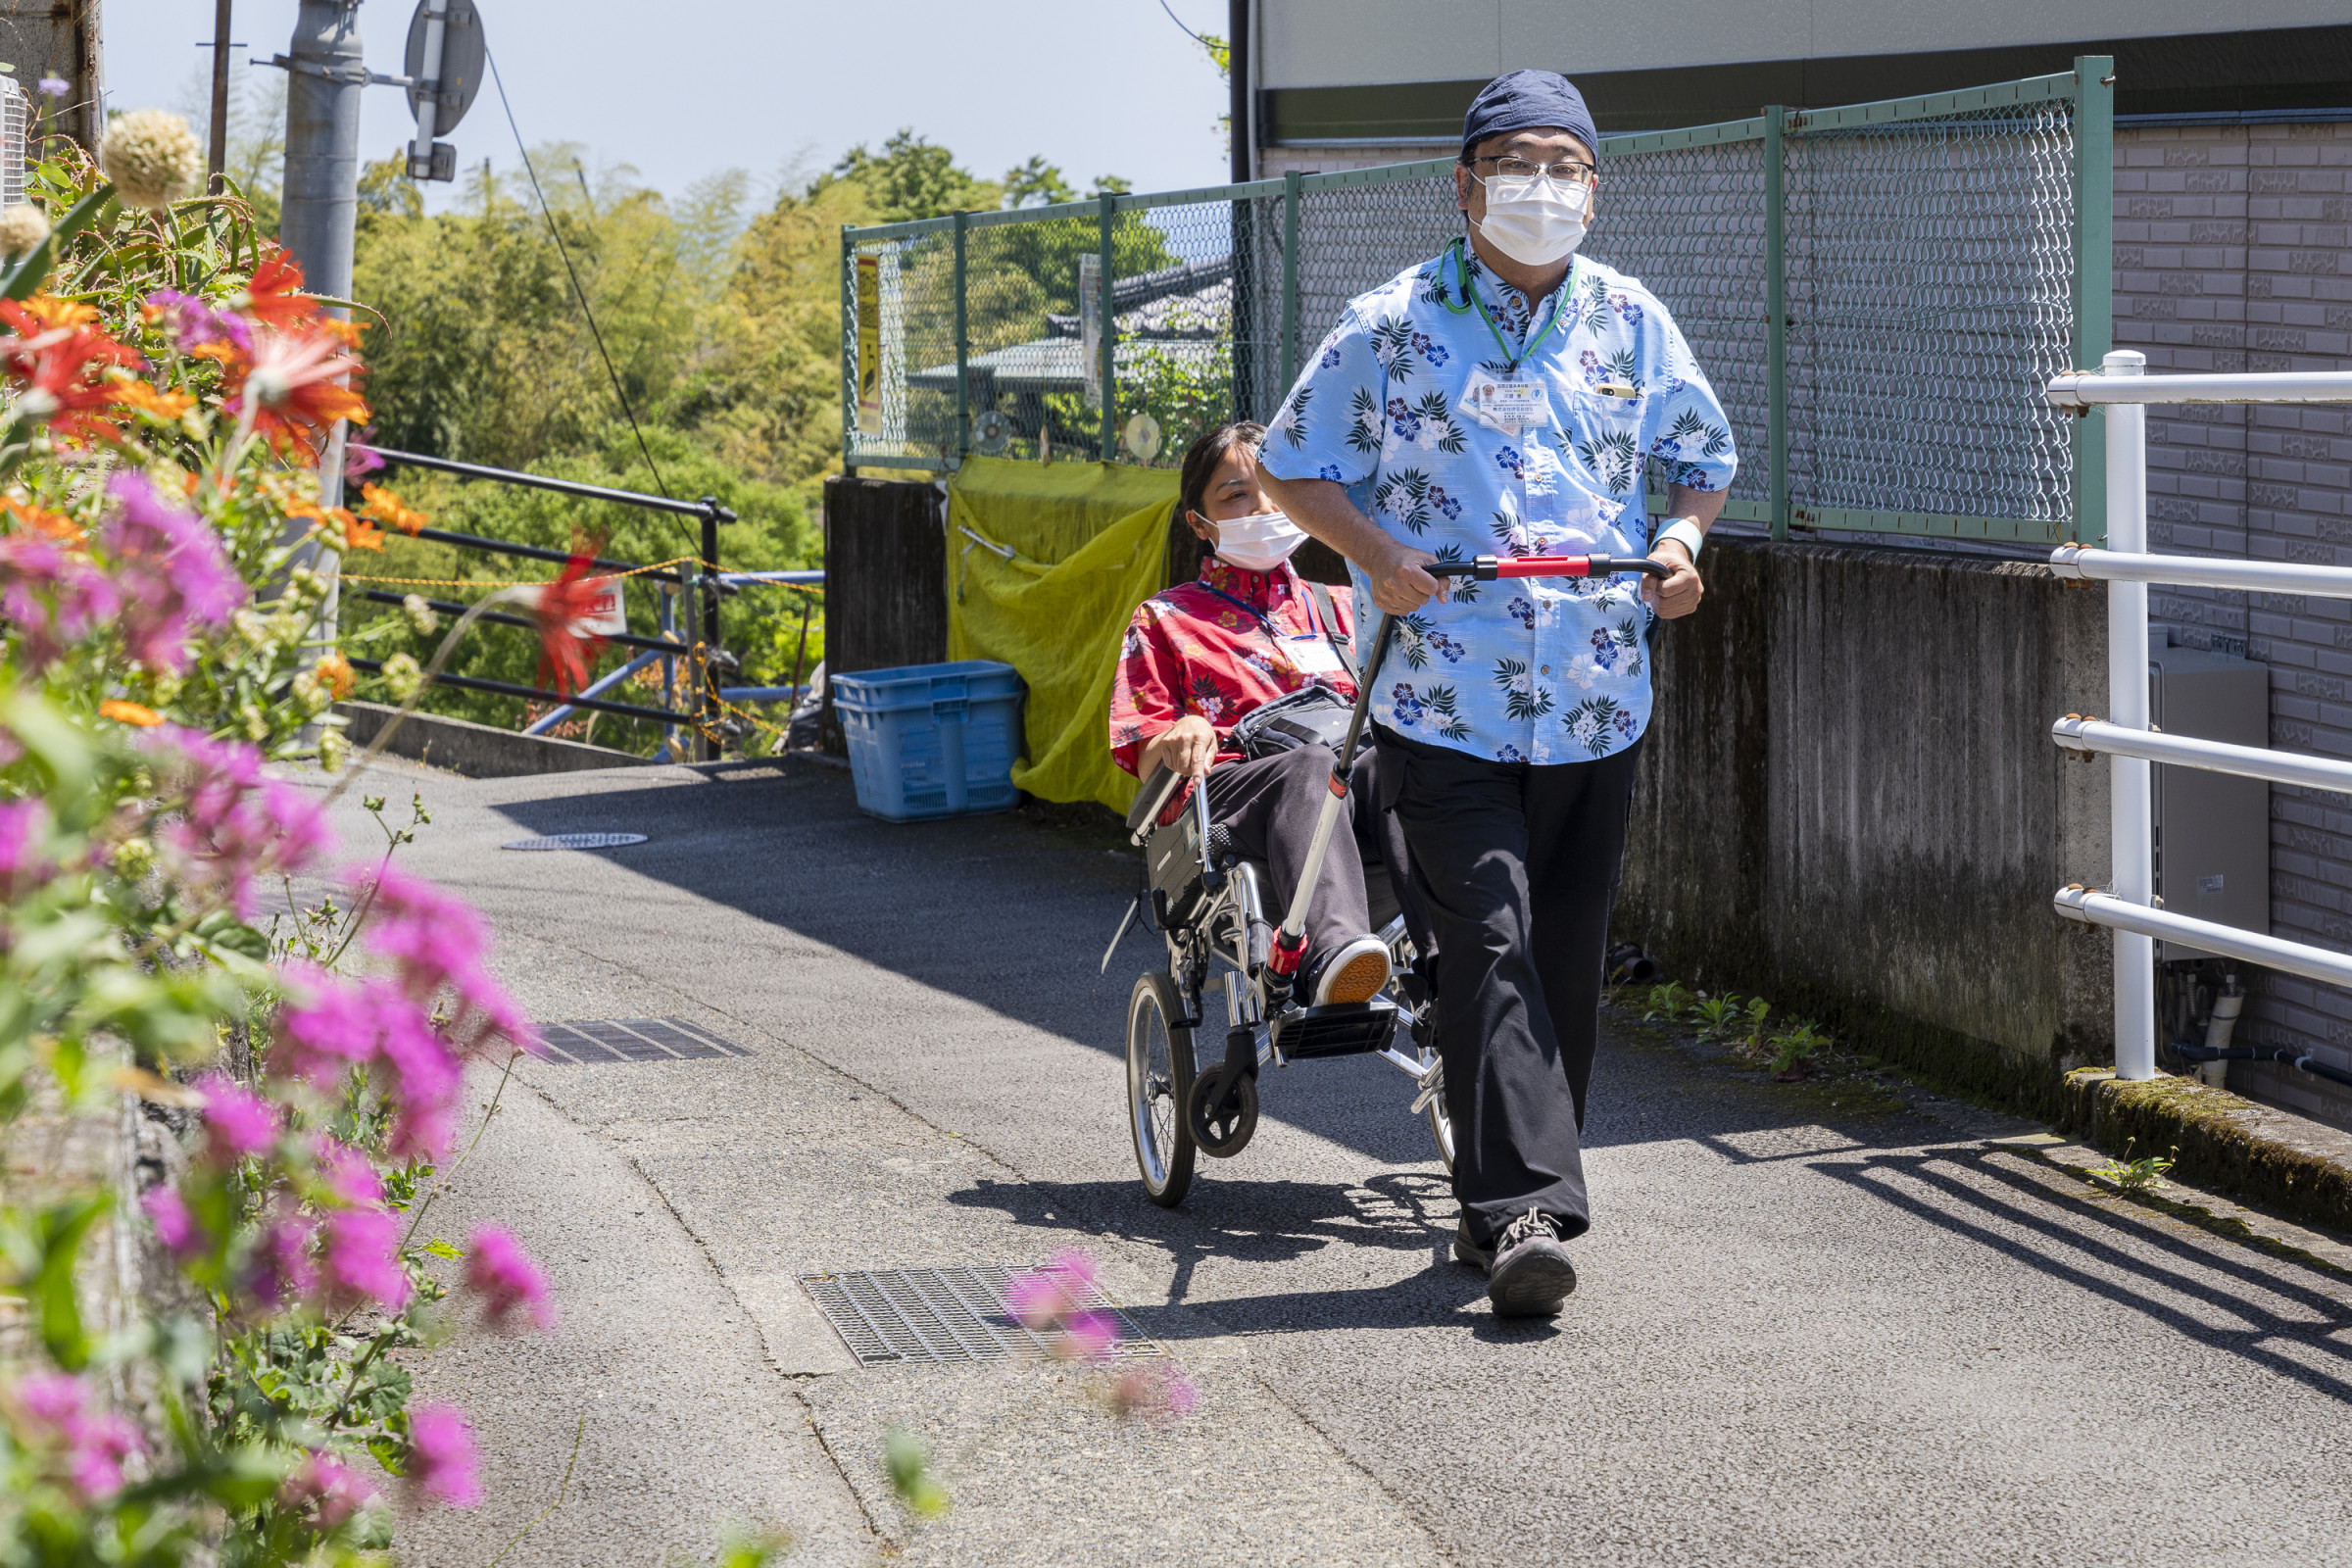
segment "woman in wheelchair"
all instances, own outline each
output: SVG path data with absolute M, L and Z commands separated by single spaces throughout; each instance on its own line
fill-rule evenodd
M 1171 822 L 1188 805 L 1192 787 L 1205 789 L 1210 819 L 1224 828 L 1240 858 L 1266 861 L 1283 906 L 1293 899 L 1336 762 L 1329 745 L 1303 744 L 1248 757 L 1234 741 L 1235 727 L 1268 704 L 1317 684 L 1348 703 L 1356 697 L 1355 668 L 1345 645 L 1354 632 L 1350 590 L 1306 583 L 1288 561 L 1306 537 L 1261 494 L 1253 461 L 1265 427 L 1244 421 L 1220 427 L 1193 444 L 1181 467 L 1181 516 L 1213 549 L 1199 579 L 1170 589 L 1139 606 L 1127 632 L 1110 701 L 1110 739 L 1118 765 L 1148 781 L 1159 767 L 1198 782 L 1172 796 L 1160 818 Z M 1303 999 L 1316 1004 L 1362 1003 L 1378 995 L 1392 978 L 1389 948 L 1370 931 L 1363 851 L 1380 862 L 1392 832 L 1377 806 L 1376 748 L 1364 747 L 1349 779 L 1355 842 L 1336 836 L 1324 858 L 1308 910 Z

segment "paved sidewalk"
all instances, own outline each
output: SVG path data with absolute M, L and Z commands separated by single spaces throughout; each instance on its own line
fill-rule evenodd
M 501 1212 L 556 1266 L 566 1333 L 554 1344 L 425 1358 L 419 1386 L 471 1402 L 493 1454 L 491 1505 L 411 1526 L 407 1561 L 479 1564 L 554 1494 L 577 1410 L 595 1407 L 575 1494 L 507 1562 L 655 1563 L 674 1544 L 704 1549 L 724 1515 L 796 1527 L 808 1561 L 1089 1562 L 2068 1563 L 2323 1561 L 2352 1538 L 2352 1485 L 2336 1460 L 2352 1389 L 2347 1280 L 2132 1205 L 2097 1201 L 2074 1173 L 1990 1140 L 2030 1129 L 1958 1107 L 1848 1125 L 1817 1100 L 1727 1077 L 1670 1047 L 1612 1038 L 1596 1074 L 1591 1136 L 1596 1229 L 1575 1249 L 1586 1284 L 1556 1324 L 1497 1324 L 1475 1277 L 1444 1260 L 1454 1211 L 1400 1073 L 1360 1058 L 1269 1074 L 1259 1139 L 1169 1213 L 1142 1200 L 1122 1116 L 1121 1007 L 1147 949 L 1132 936 L 1103 979 L 1095 970 L 1133 872 L 1099 840 L 1004 818 L 893 827 L 858 814 L 845 776 L 802 763 L 479 782 L 407 771 L 436 813 L 408 863 L 467 892 L 500 926 L 502 971 L 543 1019 L 679 1016 L 719 1030 L 754 1054 L 721 1061 L 528 1066 L 451 1205 Z M 854 1370 L 794 1281 L 812 1268 L 1038 1260 L 1064 1244 L 1102 1252 L 1116 1293 L 1202 1382 L 1200 1414 L 1169 1432 L 1119 1422 L 1037 1374 Z M 908 1532 L 879 1474 L 882 1432 L 894 1421 L 923 1432 L 946 1464 L 957 1503 L 947 1522 Z M 501 841 L 561 830 L 638 830 L 649 844 L 595 854 L 502 854 Z

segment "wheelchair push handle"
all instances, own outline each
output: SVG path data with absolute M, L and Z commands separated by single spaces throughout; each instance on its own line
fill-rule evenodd
M 1472 578 L 1479 581 L 1540 577 L 1603 577 L 1618 574 L 1642 574 L 1663 579 L 1672 574 L 1672 567 L 1648 558 L 1597 555 L 1574 556 L 1497 557 L 1481 555 L 1469 561 L 1446 561 L 1424 564 L 1422 569 L 1432 576 Z

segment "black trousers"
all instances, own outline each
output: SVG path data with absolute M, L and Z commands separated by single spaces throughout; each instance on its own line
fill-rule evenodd
M 1436 1035 L 1456 1145 L 1454 1191 L 1473 1237 L 1484 1243 L 1532 1206 L 1553 1216 L 1573 1236 L 1590 1227 L 1590 1210 L 1582 1163 L 1581 1131 L 1595 1044 L 1608 921 L 1621 866 L 1638 746 L 1590 762 L 1549 765 L 1508 764 L 1403 739 L 1383 729 L 1379 747 L 1390 767 L 1385 790 L 1412 855 L 1421 902 L 1435 936 Z
M 1281 907 L 1269 912 L 1278 924 L 1298 885 L 1329 787 L 1335 757 L 1330 748 L 1310 745 L 1269 758 L 1226 762 L 1213 767 L 1206 780 L 1210 817 L 1232 833 L 1238 854 L 1268 862 Z M 1323 960 L 1347 943 L 1370 931 L 1362 857 L 1366 850 L 1394 865 L 1400 862 L 1403 841 L 1380 808 L 1378 750 L 1362 746 L 1350 776 L 1350 818 L 1334 834 L 1308 909 L 1306 974 L 1316 975 Z

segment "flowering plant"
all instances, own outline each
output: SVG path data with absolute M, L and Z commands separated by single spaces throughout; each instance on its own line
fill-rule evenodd
M 390 1520 L 377 1482 L 459 1507 L 478 1499 L 471 1438 L 459 1411 L 408 1403 L 409 1374 L 396 1357 L 457 1307 L 429 1261 L 465 1259 L 461 1291 L 490 1322 L 554 1324 L 544 1278 L 509 1234 L 486 1227 L 460 1249 L 419 1235 L 438 1167 L 455 1148 L 466 1063 L 535 1049 L 532 1027 L 487 970 L 488 927 L 470 908 L 391 865 L 424 813 L 397 829 L 367 800 L 387 840 L 379 857 L 341 868 L 318 792 L 274 764 L 344 761 L 333 705 L 365 684 L 330 632 L 337 566 L 372 533 L 319 492 L 337 422 L 367 414 L 351 328 L 324 312 L 234 196 L 189 198 L 185 127 L 126 115 L 106 149 L 113 187 L 72 151 L 37 165 L 29 181 L 47 229 L 0 282 L 0 1563 L 353 1562 L 386 1544 Z M 139 1159 L 99 1150 L 156 1121 L 183 1134 Z

